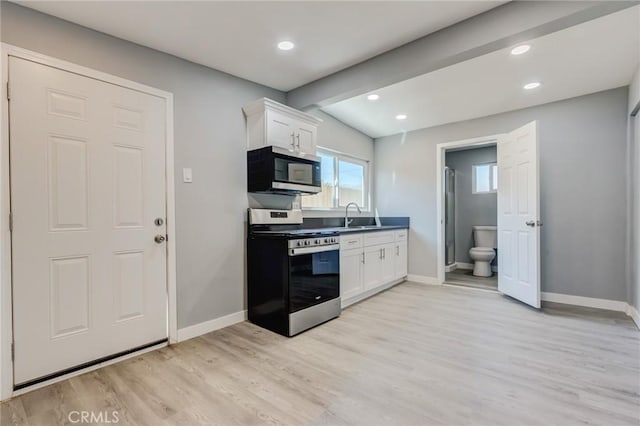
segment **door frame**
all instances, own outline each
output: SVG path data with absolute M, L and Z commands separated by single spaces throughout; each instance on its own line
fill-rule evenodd
M 479 147 L 496 144 L 507 135 L 505 134 L 497 134 L 487 136 L 442 143 L 436 145 L 436 160 L 437 164 L 436 169 L 437 176 L 436 181 L 437 190 L 436 203 L 437 208 L 436 221 L 437 261 L 437 276 L 436 278 L 437 284 L 443 284 L 445 277 L 445 227 L 444 225 L 445 209 L 443 181 L 444 168 L 446 164 L 445 159 L 446 151 L 453 148 L 472 147 Z
M 155 96 L 165 100 L 166 110 L 165 120 L 166 132 L 166 216 L 167 235 L 167 298 L 168 338 L 170 344 L 177 342 L 176 254 L 175 231 L 175 203 L 173 94 L 168 92 L 93 69 L 55 58 L 2 42 L 0 46 L 0 59 L 2 66 L 2 82 L 0 91 L 2 98 L 0 124 L 0 400 L 5 400 L 14 395 L 14 382 L 12 352 L 13 335 L 11 257 L 11 236 L 9 219 L 10 211 L 10 174 L 8 97 L 9 57 L 16 57 L 52 67 Z M 81 369 L 78 374 L 85 371 Z

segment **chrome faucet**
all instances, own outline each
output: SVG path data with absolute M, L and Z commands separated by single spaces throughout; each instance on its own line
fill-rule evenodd
M 353 221 L 348 219 L 348 211 L 350 206 L 353 205 L 357 208 L 358 213 L 362 213 L 360 208 L 357 203 L 353 202 L 349 202 L 351 203 L 348 203 L 345 209 L 345 226 L 343 227 L 348 228 L 349 226 L 349 224 Z

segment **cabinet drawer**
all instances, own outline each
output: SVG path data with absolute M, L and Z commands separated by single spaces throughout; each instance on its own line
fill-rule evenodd
M 396 242 L 405 241 L 407 240 L 408 232 L 408 230 L 407 229 L 404 229 L 400 230 L 396 230 L 395 233 L 395 240 Z
M 342 235 L 340 239 L 340 250 L 347 250 L 357 248 L 363 248 L 363 234 L 348 234 L 346 235 Z
M 381 231 L 377 232 L 371 232 L 364 234 L 364 245 L 368 246 L 391 243 L 394 242 L 394 231 Z

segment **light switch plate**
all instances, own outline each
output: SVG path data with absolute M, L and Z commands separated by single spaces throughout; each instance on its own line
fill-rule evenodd
M 186 183 L 192 183 L 193 181 L 192 169 L 190 168 L 183 168 L 183 182 Z

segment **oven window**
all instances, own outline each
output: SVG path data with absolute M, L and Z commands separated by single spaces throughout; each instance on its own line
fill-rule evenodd
M 289 257 L 290 261 L 290 280 L 289 287 L 290 313 L 330 300 L 339 296 L 339 250 L 334 250 L 323 252 L 293 256 Z

